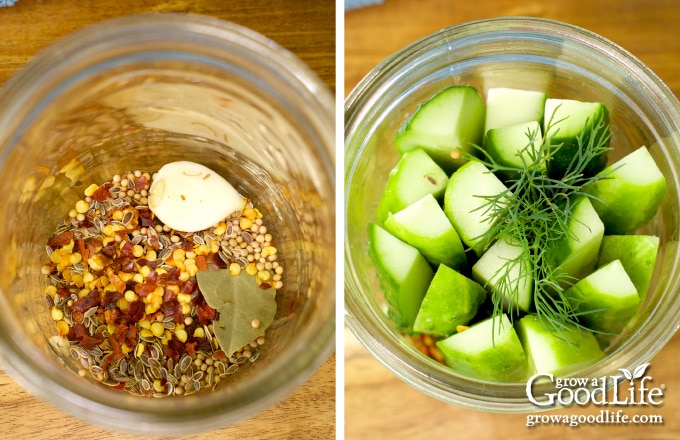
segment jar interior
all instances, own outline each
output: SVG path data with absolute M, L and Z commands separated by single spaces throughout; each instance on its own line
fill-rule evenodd
M 262 375 L 276 378 L 275 367 L 282 380 L 300 380 L 290 377 L 328 351 L 334 314 L 333 258 L 329 258 L 334 245 L 332 176 L 324 136 L 318 132 L 319 122 L 312 116 L 301 114 L 294 100 L 275 92 L 272 86 L 239 71 L 225 72 L 222 65 L 183 60 L 155 60 L 151 57 L 129 57 L 109 66 L 98 66 L 56 86 L 36 102 L 5 149 L 0 186 L 5 195 L 1 218 L 0 241 L 10 247 L 0 258 L 0 284 L 4 303 L 15 327 L 14 342 L 27 359 L 35 357 L 55 374 L 65 373 L 61 364 L 76 372 L 83 367 L 67 353 L 51 319 L 44 292 L 46 279 L 39 268 L 49 260 L 44 246 L 60 222 L 91 183 L 100 184 L 125 171 L 140 169 L 154 173 L 164 164 L 178 159 L 202 163 L 224 177 L 262 212 L 267 229 L 274 236 L 280 264 L 284 266 L 283 287 L 276 292 L 277 312 L 257 359 L 229 377 L 227 385 L 212 394 L 232 393 L 232 402 L 221 402 L 222 410 L 238 406 L 239 394 Z M 97 398 L 122 407 L 150 408 L 167 416 L 200 402 L 187 396 L 148 403 L 132 401 L 98 383 L 99 391 L 83 389 L 82 393 L 101 393 Z M 260 390 L 241 400 L 246 403 L 270 392 L 274 385 L 260 382 Z M 198 415 L 190 411 L 179 417 L 193 417 L 198 420 L 213 413 Z M 215 405 L 219 398 L 206 398 L 203 403 Z M 320 339 L 312 340 L 311 331 Z
M 537 410 L 526 401 L 525 383 L 500 384 L 468 379 L 426 357 L 404 339 L 384 313 L 387 308 L 368 248 L 367 224 L 373 220 L 389 172 L 400 158 L 393 142 L 399 128 L 416 110 L 419 105 L 447 86 L 472 85 L 485 97 L 490 87 L 508 87 L 545 91 L 549 97 L 603 102 L 610 111 L 612 134 L 609 164 L 643 145 L 648 147 L 667 181 L 668 190 L 657 215 L 637 233 L 659 235 L 661 245 L 649 293 L 639 313 L 606 349 L 608 357 L 594 366 L 571 372 L 570 376 L 593 377 L 616 372 L 618 368 L 637 366 L 653 353 L 640 354 L 638 337 L 641 331 L 663 324 L 670 332 L 677 326 L 661 311 L 672 303 L 678 281 L 675 266 L 678 256 L 678 142 L 677 123 L 667 116 L 666 99 L 657 89 L 650 90 L 650 81 L 639 65 L 618 53 L 599 53 L 591 47 L 593 41 L 568 41 L 556 32 L 537 35 L 521 24 L 522 31 L 507 30 L 499 23 L 496 28 L 454 29 L 427 38 L 392 57 L 376 68 L 370 82 L 361 83 L 349 98 L 346 116 L 346 159 L 345 182 L 347 299 L 348 323 L 359 339 L 391 370 L 408 383 L 443 400 L 487 410 L 510 411 Z

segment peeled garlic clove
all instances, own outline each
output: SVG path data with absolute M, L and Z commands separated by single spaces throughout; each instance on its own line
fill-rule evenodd
M 173 229 L 184 232 L 195 232 L 209 228 L 217 224 L 235 211 L 240 211 L 244 208 L 245 200 L 224 178 L 210 169 L 200 164 L 187 161 L 179 161 L 166 164 L 160 169 L 152 182 L 149 192 L 148 203 L 151 210 L 163 223 Z

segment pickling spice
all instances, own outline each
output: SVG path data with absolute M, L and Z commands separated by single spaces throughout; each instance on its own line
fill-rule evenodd
M 255 315 L 245 321 L 243 334 L 251 335 L 252 340 L 239 348 L 224 348 L 216 336 L 224 334 L 218 310 L 209 305 L 198 286 L 197 275 L 199 271 L 220 271 L 232 277 L 248 277 L 256 287 L 247 293 L 267 292 L 268 306 L 276 308 L 272 293 L 282 287 L 283 266 L 279 264 L 277 249 L 258 209 L 247 199 L 243 210 L 231 214 L 210 228 L 189 233 L 174 230 L 160 222 L 149 208 L 149 190 L 154 178 L 150 172 L 137 170 L 114 176 L 108 183 L 90 185 L 57 227 L 46 248 L 50 260 L 44 267 L 46 300 L 55 324 L 55 333 L 69 341 L 70 355 L 81 364 L 78 375 L 92 377 L 103 384 L 138 395 L 159 397 L 191 394 L 200 391 L 217 389 L 226 377 L 237 372 L 242 364 L 255 361 L 259 355 L 259 347 L 265 343 L 264 324 L 260 329 L 260 317 Z M 249 317 L 248 301 L 240 301 L 238 313 Z M 250 281 L 239 278 L 239 285 Z

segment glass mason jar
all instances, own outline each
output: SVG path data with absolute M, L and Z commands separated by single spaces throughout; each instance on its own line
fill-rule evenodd
M 549 97 L 604 102 L 610 110 L 612 132 L 610 162 L 643 145 L 647 146 L 667 180 L 668 190 L 659 212 L 640 232 L 659 236 L 661 244 L 651 286 L 641 310 L 606 353 L 606 357 L 590 367 L 572 373 L 571 377 L 597 377 L 620 374 L 618 368 L 633 369 L 651 359 L 673 335 L 680 321 L 680 301 L 676 300 L 680 283 L 678 237 L 680 146 L 680 104 L 660 79 L 631 54 L 609 41 L 588 31 L 566 24 L 535 18 L 510 17 L 473 22 L 447 28 L 423 38 L 393 54 L 373 69 L 355 88 L 345 102 L 345 279 L 346 323 L 363 345 L 395 375 L 420 391 L 444 401 L 466 407 L 495 412 L 534 412 L 540 409 L 527 399 L 526 383 L 493 383 L 466 377 L 424 356 L 398 332 L 385 314 L 386 305 L 368 250 L 367 223 L 373 221 L 387 176 L 399 158 L 394 142 L 397 130 L 422 102 L 449 85 L 470 84 L 484 95 L 490 87 L 511 87 L 545 91 Z M 550 383 L 535 384 L 534 397 L 556 390 Z
M 99 425 L 138 432 L 175 434 L 224 426 L 268 407 L 309 377 L 333 350 L 335 330 L 334 231 L 334 100 L 329 90 L 312 71 L 288 51 L 250 29 L 203 16 L 166 14 L 132 16 L 101 23 L 65 38 L 43 51 L 3 88 L 0 98 L 0 157 L 2 202 L 0 212 L 0 242 L 5 250 L 0 257 L 0 349 L 4 366 L 29 390 L 67 412 Z M 274 235 L 284 271 L 283 286 L 277 293 L 278 310 L 257 359 L 233 376 L 233 385 L 189 396 L 158 399 L 137 397 L 79 377 L 77 361 L 64 355 L 45 297 L 41 264 L 47 262 L 46 241 L 89 184 L 109 181 L 114 174 L 136 169 L 154 171 L 175 159 L 202 163 L 225 177 L 264 214 L 268 230 Z

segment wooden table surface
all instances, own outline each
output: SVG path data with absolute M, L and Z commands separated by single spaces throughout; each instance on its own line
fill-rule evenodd
M 369 70 L 388 55 L 415 40 L 441 28 L 472 20 L 509 15 L 525 15 L 561 20 L 589 29 L 621 45 L 643 61 L 672 89 L 676 96 L 680 96 L 680 39 L 678 33 L 680 6 L 676 0 L 623 1 L 613 0 L 496 0 L 455 1 L 447 0 L 384 0 L 383 4 L 347 12 L 345 16 L 345 97 Z M 627 414 L 661 414 L 665 420 L 663 426 L 582 426 L 578 428 L 556 425 L 527 428 L 524 415 L 502 415 L 473 411 L 445 404 L 419 393 L 398 379 L 379 363 L 346 330 L 345 335 L 345 438 L 350 439 L 435 439 L 439 438 L 527 440 L 542 439 L 680 439 L 680 373 L 677 366 L 680 361 L 680 334 L 676 334 L 671 341 L 653 360 L 649 372 L 656 384 L 666 384 L 664 404 L 657 409 L 626 407 Z M 560 410 L 554 414 L 598 414 L 600 409 L 588 406 L 582 409 Z
M 240 2 L 225 2 L 205 0 L 80 0 L 76 2 L 61 0 L 19 0 L 14 6 L 0 9 L 0 87 L 40 50 L 68 33 L 104 20 L 128 14 L 146 12 L 188 12 L 213 16 L 235 22 L 258 31 L 293 52 L 313 69 L 334 92 L 335 86 L 335 2 L 331 0 L 298 0 L 282 1 L 252 0 Z M 274 406 L 251 418 L 220 430 L 178 437 L 184 439 L 256 438 L 261 439 L 330 439 L 336 437 L 335 384 L 335 356 L 331 356 L 305 384 Z M 70 416 L 27 393 L 0 369 L 0 437 L 6 439 L 53 439 L 57 438 L 118 439 L 136 439 L 140 436 L 124 435 L 90 425 Z

